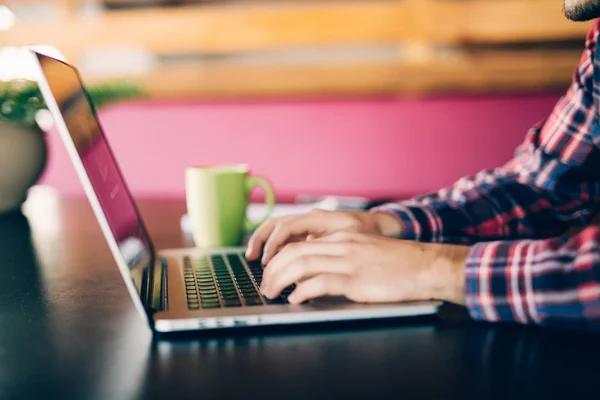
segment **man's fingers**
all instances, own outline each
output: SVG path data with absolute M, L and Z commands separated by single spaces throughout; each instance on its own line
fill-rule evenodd
M 283 223 L 287 220 L 294 217 L 281 217 L 274 219 L 270 220 L 261 225 L 251 236 L 249 240 L 246 252 L 246 258 L 249 260 L 256 260 L 260 255 L 262 251 L 264 245 L 267 240 L 277 225 Z
M 273 276 L 283 269 L 287 268 L 289 265 L 303 257 L 324 255 L 329 256 L 343 256 L 347 254 L 349 250 L 346 244 L 342 243 L 323 243 L 316 240 L 302 242 L 292 243 L 282 248 L 271 260 L 264 269 L 263 283 L 268 283 Z
M 275 225 L 264 245 L 263 254 L 263 264 L 268 264 L 275 255 L 278 249 L 288 241 L 292 236 L 306 236 L 310 233 L 318 233 L 326 229 L 320 213 L 311 212 L 307 214 L 280 221 Z
M 337 246 L 320 246 L 311 246 L 315 252 L 311 255 L 310 253 L 291 258 L 287 256 L 287 248 L 282 251 L 265 270 L 261 287 L 263 294 L 269 298 L 273 298 L 279 295 L 282 290 L 298 281 L 306 279 L 316 275 L 325 273 L 348 274 L 351 269 L 350 261 L 345 257 L 330 255 L 340 251 L 331 249 Z M 273 262 L 279 262 L 279 264 L 273 268 Z M 284 261 L 281 260 L 285 257 Z
M 355 233 L 345 232 L 339 232 L 332 235 L 322 236 L 327 232 L 335 229 L 335 226 L 330 226 L 333 222 L 328 216 L 332 214 L 318 210 L 302 215 L 283 217 L 271 220 L 259 227 L 250 239 L 246 255 L 249 260 L 254 260 L 258 258 L 262 252 L 263 256 L 262 261 L 264 265 L 268 264 L 283 246 L 293 240 L 323 241 L 330 242 L 356 242 L 364 240 L 361 236 Z
M 293 304 L 299 304 L 305 301 L 328 295 L 331 296 L 343 296 L 351 290 L 351 279 L 348 275 L 332 274 L 320 274 L 299 284 L 288 298 L 288 301 Z
M 254 233 L 250 237 L 245 255 L 247 259 L 252 261 L 257 259 L 259 257 L 264 243 L 274 228 L 275 220 L 269 220 L 256 229 Z

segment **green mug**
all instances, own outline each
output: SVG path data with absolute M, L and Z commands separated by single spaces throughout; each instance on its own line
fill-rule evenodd
M 248 166 L 243 164 L 206 167 L 191 167 L 186 169 L 185 183 L 186 189 L 186 202 L 194 239 L 196 246 L 206 248 L 241 246 L 243 241 L 245 233 L 256 228 L 270 217 L 275 203 L 275 195 L 271 185 L 265 178 L 250 176 Z M 247 215 L 250 193 L 256 187 L 262 187 L 265 192 L 267 210 L 263 218 L 258 221 L 251 221 Z

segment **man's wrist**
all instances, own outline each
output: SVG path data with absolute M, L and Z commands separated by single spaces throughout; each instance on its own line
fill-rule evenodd
M 429 267 L 430 275 L 430 298 L 438 300 L 446 301 L 461 305 L 465 305 L 465 267 L 466 259 L 470 250 L 469 246 L 439 244 L 429 244 L 433 253 Z

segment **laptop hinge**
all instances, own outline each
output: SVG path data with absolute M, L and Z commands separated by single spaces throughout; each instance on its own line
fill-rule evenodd
M 159 311 L 163 311 L 167 309 L 167 260 L 163 258 L 159 258 L 152 261 L 144 271 L 143 283 L 141 293 L 142 301 L 149 313 L 154 313 Z
M 161 257 L 154 261 L 154 268 L 152 290 L 150 298 L 151 302 L 150 304 L 152 309 L 156 311 L 165 311 L 167 308 L 167 258 Z

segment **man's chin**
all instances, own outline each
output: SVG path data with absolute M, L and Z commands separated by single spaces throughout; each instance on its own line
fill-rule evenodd
M 573 12 L 569 12 L 568 10 L 564 10 L 564 13 L 567 18 L 572 21 L 577 22 L 583 22 L 592 20 L 600 17 L 600 15 L 590 15 Z
M 600 0 L 565 0 L 564 3 L 563 12 L 567 18 L 573 21 L 579 22 L 592 20 L 600 17 Z

